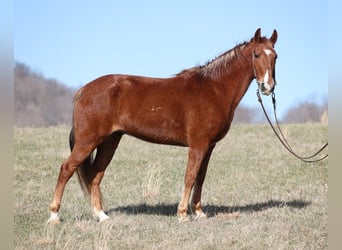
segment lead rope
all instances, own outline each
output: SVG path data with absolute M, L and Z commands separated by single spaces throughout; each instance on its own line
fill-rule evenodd
M 279 125 L 276 112 L 276 103 L 275 94 L 273 91 L 272 95 L 272 99 L 274 115 L 276 124 L 279 131 L 278 133 L 277 131 L 273 125 L 266 111 L 260 94 L 259 89 L 258 88 L 257 93 L 258 100 L 261 105 L 263 111 L 267 120 L 276 136 L 282 144 L 287 150 L 289 152 L 294 156 L 299 159 L 305 162 L 318 162 L 323 160 L 328 157 L 328 154 L 325 155 L 318 159 L 311 159 L 314 157 L 318 155 L 322 150 L 328 146 L 328 143 L 324 144 L 318 151 L 310 156 L 302 157 L 295 153 L 292 148 L 287 141 Z

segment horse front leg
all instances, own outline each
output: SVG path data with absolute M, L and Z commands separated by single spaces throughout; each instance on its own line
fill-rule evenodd
M 199 173 L 199 171 L 204 161 L 205 161 L 208 150 L 208 147 L 196 148 L 190 147 L 189 151 L 187 168 L 184 180 L 184 185 L 181 199 L 179 204 L 178 207 L 177 215 L 180 223 L 184 222 L 189 221 L 189 219 L 187 215 L 188 206 L 189 202 L 189 198 L 196 179 Z
M 203 160 L 199 171 L 195 181 L 195 185 L 194 185 L 192 198 L 191 203 L 191 210 L 196 216 L 195 220 L 208 217 L 205 214 L 202 209 L 201 200 L 202 186 L 204 182 L 206 174 L 209 161 L 214 148 L 216 144 L 215 144 L 210 147 L 205 156 L 204 160 Z

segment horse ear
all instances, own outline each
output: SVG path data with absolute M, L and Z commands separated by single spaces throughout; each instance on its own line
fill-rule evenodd
M 277 40 L 277 35 L 278 37 L 277 31 L 274 29 L 273 33 L 270 39 L 273 44 L 275 44 Z
M 254 39 L 254 42 L 258 43 L 260 41 L 261 37 L 261 28 L 258 28 L 255 33 L 254 36 L 253 41 Z

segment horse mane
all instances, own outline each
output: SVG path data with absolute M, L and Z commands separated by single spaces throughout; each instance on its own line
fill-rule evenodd
M 240 59 L 243 56 L 241 52 L 247 45 L 248 43 L 252 42 L 252 38 L 249 42 L 243 42 L 237 45 L 233 48 L 225 52 L 213 59 L 209 61 L 202 65 L 197 66 L 187 69 L 186 69 L 175 75 L 177 76 L 196 75 L 202 78 L 208 78 L 215 79 L 219 77 L 223 74 L 230 74 L 232 69 L 232 65 L 236 62 L 236 59 Z

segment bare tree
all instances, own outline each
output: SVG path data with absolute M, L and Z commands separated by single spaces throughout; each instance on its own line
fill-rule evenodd
M 38 74 L 33 72 L 24 64 L 20 63 L 16 63 L 14 73 L 14 79 L 15 117 L 15 125 L 20 126 L 46 126 L 59 124 L 63 123 L 66 124 L 71 124 L 73 90 L 68 88 L 55 80 L 48 79 Z
M 322 115 L 326 112 L 327 116 L 328 106 L 327 98 L 324 98 L 324 100 L 320 105 L 320 103 L 307 100 L 300 103 L 299 104 L 289 108 L 289 109 L 285 115 L 283 121 L 285 123 L 298 123 L 317 122 L 321 122 Z

